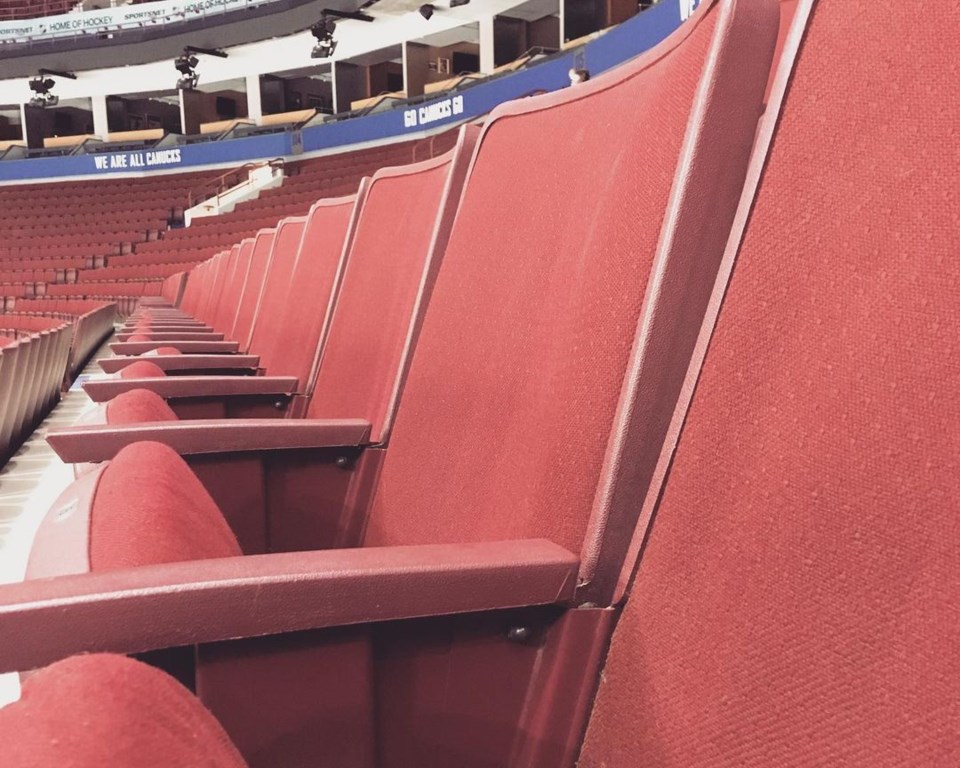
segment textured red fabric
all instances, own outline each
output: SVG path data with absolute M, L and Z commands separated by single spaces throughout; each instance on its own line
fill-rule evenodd
M 270 266 L 273 245 L 276 230 L 264 230 L 257 235 L 242 291 L 239 296 L 236 316 L 231 330 L 227 330 L 227 337 L 239 342 L 241 349 L 245 351 L 257 313 L 265 276 Z
M 426 261 L 450 163 L 416 173 L 378 179 L 371 185 L 343 279 L 308 413 L 313 418 L 364 418 L 372 423 L 371 440 L 378 441 L 396 381 L 399 367 Z
M 178 417 L 163 398 L 152 391 L 141 389 L 135 389 L 120 394 L 110 400 L 106 405 L 106 423 L 114 425 L 149 422 L 177 421 Z
M 313 210 L 307 223 L 294 274 L 276 332 L 259 353 L 261 363 L 272 375 L 297 377 L 303 385 L 309 380 L 334 283 L 354 203 L 352 196 L 341 204 L 317 207 Z
M 103 571 L 160 563 L 235 556 L 242 554 L 236 539 L 214 501 L 180 456 L 170 448 L 160 443 L 142 442 L 124 447 L 110 463 L 100 479 L 91 514 L 90 551 L 91 571 Z
M 120 655 L 95 654 L 67 658 L 35 673 L 24 681 L 21 700 L 0 709 L 0 738 L 4 768 L 165 768 L 243 768 L 246 764 L 218 722 L 189 691 L 164 672 Z
M 677 168 L 678 155 L 713 27 L 712 17 L 650 68 L 638 70 L 607 88 L 599 78 L 578 97 L 530 113 L 498 119 L 486 133 L 448 246 L 414 356 L 374 503 L 366 540 L 369 545 L 546 537 L 576 552 L 581 548 L 668 198 Z
M 934 14 L 911 4 L 837 1 L 816 3 L 733 277 L 627 607 L 613 641 L 580 765 L 585 766 L 953 766 L 960 754 L 957 629 L 960 624 L 960 388 L 960 272 L 957 261 L 958 126 L 960 122 L 960 78 L 944 69 L 943 53 L 960 45 L 960 2 L 939 3 Z
M 276 337 L 277 325 L 287 301 L 305 223 L 302 218 L 282 221 L 275 240 L 270 268 L 265 277 L 260 311 L 252 332 L 248 350 L 249 354 L 259 354 L 259 350 L 272 347 Z M 266 364 L 261 361 L 262 367 L 267 368 Z
M 172 355 L 178 355 L 183 354 L 176 347 L 168 346 L 158 347 L 143 354 L 141 357 Z
M 136 333 L 129 337 L 128 342 L 148 342 L 152 341 L 151 337 L 145 334 L 140 333 Z
M 140 360 L 127 366 L 120 371 L 120 378 L 124 379 L 139 378 L 161 378 L 166 376 L 164 370 L 152 362 L 145 360 Z

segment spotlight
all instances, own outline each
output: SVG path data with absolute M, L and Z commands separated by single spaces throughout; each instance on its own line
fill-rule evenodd
M 59 98 L 50 92 L 56 83 L 49 75 L 55 75 L 71 79 L 76 79 L 76 76 L 70 73 L 41 69 L 38 75 L 32 78 L 29 82 L 29 88 L 34 94 L 29 101 L 30 106 L 37 107 L 51 107 L 56 106 L 59 102 Z
M 317 42 L 311 53 L 311 58 L 328 58 L 332 56 L 336 49 L 337 43 L 333 36 L 337 25 L 335 20 L 324 15 L 310 29 L 312 35 L 316 38 Z
M 319 42 L 325 38 L 332 36 L 336 29 L 337 23 L 333 18 L 322 16 L 319 21 L 314 24 L 309 30 Z
M 187 46 L 183 49 L 183 53 L 174 60 L 175 69 L 181 74 L 177 82 L 177 88 L 181 90 L 194 90 L 199 82 L 199 75 L 195 70 L 200 61 L 195 54 L 200 53 L 225 58 L 229 55 L 218 49 L 199 48 L 192 46 Z
M 197 57 L 186 53 L 184 53 L 175 60 L 175 67 L 182 75 L 187 76 L 191 75 L 194 68 L 198 65 L 199 61 Z
M 433 15 L 435 10 L 435 6 L 431 4 L 424 4 L 419 7 L 418 11 L 425 20 L 429 20 Z

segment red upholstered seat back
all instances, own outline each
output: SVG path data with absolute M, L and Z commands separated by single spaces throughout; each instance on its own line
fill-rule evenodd
M 236 318 L 228 337 L 238 342 L 242 351 L 246 349 L 259 306 L 266 275 L 270 266 L 276 229 L 260 230 L 255 238 L 249 266 L 237 304 Z
M 243 768 L 246 764 L 218 722 L 189 691 L 164 672 L 120 655 L 93 654 L 71 657 L 38 671 L 24 681 L 21 700 L 0 709 L 0 741 L 3 745 L 4 768 L 39 768 L 43 766 L 70 766 L 74 768 L 160 768 L 164 766 L 204 766 L 208 768 Z
M 484 132 L 414 355 L 366 532 L 367 545 L 545 537 L 578 552 L 586 531 L 684 135 L 714 25 L 714 13 L 652 64 L 637 66 L 529 104 L 529 109 L 493 120 Z
M 282 311 L 280 322 L 270 344 L 260 351 L 261 365 L 269 370 L 272 375 L 296 376 L 302 384 L 309 382 L 321 339 L 329 320 L 332 296 L 339 277 L 344 248 L 358 195 L 321 200 L 312 207 L 303 233 L 291 283 Z
M 216 255 L 203 265 L 204 273 L 202 284 L 198 285 L 198 292 L 190 302 L 184 301 L 184 310 L 202 320 L 209 321 L 215 309 L 214 299 L 223 288 L 224 283 L 220 281 L 221 272 L 232 252 L 235 256 L 247 241 L 235 245 L 232 248 Z M 196 304 L 195 309 L 191 304 L 194 300 Z
M 249 352 L 258 355 L 262 349 L 269 349 L 276 341 L 278 326 L 287 303 L 298 253 L 306 220 L 305 216 L 284 218 L 279 224 L 274 242 L 270 267 L 266 274 L 258 312 L 250 339 Z M 265 363 L 260 367 L 267 367 Z
M 729 287 L 621 623 L 613 642 L 581 761 L 585 768 L 655 764 L 661 768 L 730 765 L 951 765 L 960 753 L 957 628 L 960 599 L 960 388 L 960 266 L 957 261 L 956 191 L 960 186 L 956 131 L 960 121 L 959 80 L 943 71 L 944 53 L 960 46 L 960 4 L 939 4 L 935 14 L 918 5 L 839 1 L 816 2 Z
M 475 138 L 475 129 L 470 130 L 464 144 L 436 159 L 419 164 L 378 172 L 371 182 L 346 264 L 307 415 L 314 418 L 364 418 L 372 423 L 371 440 L 377 442 L 385 438 L 384 431 L 403 372 L 404 353 L 431 290 L 461 190 L 463 178 Z
M 236 245 L 220 258 L 222 262 L 210 290 L 210 314 L 209 323 L 215 330 L 226 333 L 231 330 L 237 314 L 239 298 L 250 263 L 253 242 L 244 241 L 243 245 Z

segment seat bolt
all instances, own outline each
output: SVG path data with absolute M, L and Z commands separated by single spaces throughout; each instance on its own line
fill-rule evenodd
M 349 461 L 348 457 L 344 456 L 339 456 L 335 461 L 335 465 L 340 468 L 345 468 L 349 465 Z
M 521 643 L 529 640 L 531 633 L 529 627 L 519 626 L 514 626 L 509 629 L 507 633 L 507 639 L 512 642 Z
M 276 402 L 275 400 L 274 406 L 277 410 L 281 410 L 285 407 L 285 403 L 281 400 L 277 400 Z

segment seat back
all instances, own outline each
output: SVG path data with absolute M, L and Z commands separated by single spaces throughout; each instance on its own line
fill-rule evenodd
M 363 181 L 357 194 L 344 197 L 321 199 L 312 206 L 303 231 L 291 282 L 276 333 L 267 338 L 259 352 L 261 365 L 275 375 L 296 376 L 301 384 L 301 390 L 305 391 L 327 328 L 340 278 L 366 194 L 367 180 Z
M 269 345 L 275 334 L 287 302 L 301 240 L 307 216 L 286 217 L 278 224 L 270 267 L 265 277 L 265 281 L 248 349 L 251 354 L 259 354 L 259 350 Z
M 769 155 L 755 164 L 760 187 L 738 216 L 747 226 L 728 254 L 731 282 L 716 289 L 716 327 L 706 324 L 699 356 L 688 380 L 689 408 L 679 408 L 672 428 L 680 442 L 660 460 L 666 484 L 644 504 L 655 517 L 609 654 L 580 766 L 825 765 L 946 765 L 960 752 L 956 687 L 960 666 L 955 639 L 960 588 L 956 557 L 960 544 L 960 401 L 957 341 L 960 336 L 960 272 L 956 259 L 958 80 L 939 76 L 944 54 L 960 43 L 960 5 L 925 14 L 913 5 L 801 0 L 796 17 L 809 20 L 802 43 L 798 26 L 785 44 L 800 48 L 793 73 L 781 70 L 773 91 L 786 92 Z
M 220 269 L 215 282 L 211 287 L 211 317 L 209 323 L 214 330 L 225 333 L 231 330 L 239 312 L 240 298 L 251 263 L 253 244 L 253 240 L 245 240 L 240 244 L 236 244 L 225 254 L 223 264 Z
M 258 310 L 266 275 L 270 267 L 276 228 L 259 230 L 254 240 L 250 256 L 250 262 L 238 300 L 236 316 L 228 337 L 238 342 L 242 351 L 246 350 Z
M 583 556 L 581 578 L 587 585 L 597 580 L 597 562 L 619 567 L 623 551 L 616 551 L 637 518 L 636 498 L 649 482 L 674 406 L 739 199 L 775 40 L 778 14 L 775 3 L 706 2 L 675 34 L 621 69 L 559 93 L 515 102 L 496 110 L 484 130 L 414 355 L 367 524 L 366 545 L 547 538 Z
M 343 274 L 329 330 L 322 352 L 307 415 L 313 418 L 364 418 L 372 423 L 371 442 L 385 442 L 409 358 L 447 242 L 479 128 L 465 127 L 456 147 L 431 161 L 377 171 L 372 178 Z

